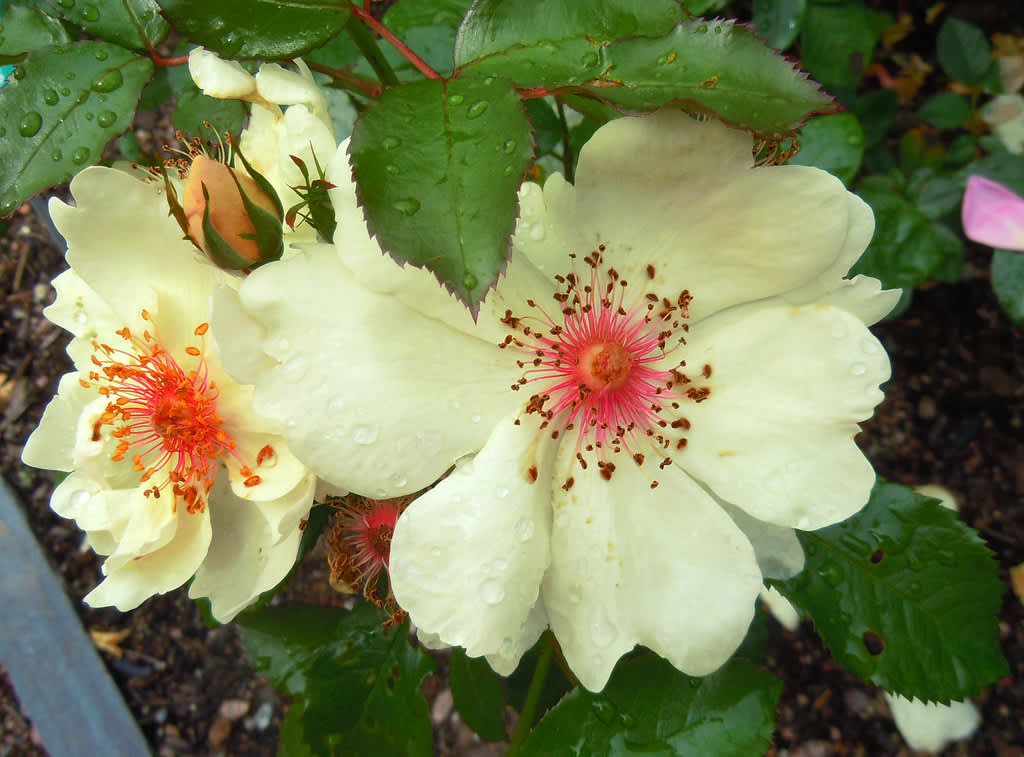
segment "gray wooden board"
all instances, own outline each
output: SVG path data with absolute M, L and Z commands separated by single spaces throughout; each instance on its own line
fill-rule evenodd
M 23 708 L 37 729 L 50 757 L 143 757 L 150 754 L 147 743 L 74 611 L 59 579 L 55 576 L 25 520 L 21 508 L 5 485 L 0 484 L 0 643 L 0 662 L 8 673 Z

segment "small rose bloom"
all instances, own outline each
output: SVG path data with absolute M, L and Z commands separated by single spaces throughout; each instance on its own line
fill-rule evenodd
M 1003 185 L 978 175 L 972 175 L 968 179 L 962 207 L 962 222 L 965 234 L 970 240 L 996 248 L 1010 250 L 1024 250 L 1024 199 Z
M 105 557 L 102 582 L 85 598 L 88 604 L 130 610 L 151 596 L 177 588 L 191 579 L 190 596 L 209 596 L 214 616 L 225 622 L 284 577 L 295 560 L 301 534 L 299 526 L 311 506 L 316 477 L 291 454 L 279 423 L 258 415 L 251 405 L 252 387 L 237 383 L 222 369 L 217 339 L 242 352 L 234 334 L 217 335 L 209 326 L 212 293 L 218 288 L 234 290 L 239 280 L 213 264 L 185 239 L 168 212 L 162 186 L 110 168 L 92 167 L 77 175 L 70 185 L 75 206 L 52 200 L 50 208 L 55 224 L 68 243 L 67 260 L 71 268 L 54 280 L 58 298 L 45 312 L 49 319 L 74 334 L 68 348 L 76 370 L 66 374 L 22 454 L 26 464 L 69 473 L 53 493 L 50 505 L 60 516 L 73 519 L 86 533 L 89 545 Z
M 327 170 L 337 215 L 336 252 L 312 248 L 247 278 L 218 327 L 262 332 L 263 356 L 227 363 L 254 383 L 256 408 L 276 419 L 294 421 L 287 435 L 296 454 L 321 476 L 376 499 L 410 494 L 441 480 L 404 510 L 392 538 L 389 569 L 395 598 L 430 642 L 461 646 L 508 675 L 546 626 L 552 629 L 573 672 L 587 689 L 601 690 L 620 656 L 642 643 L 690 675 L 707 675 L 728 660 L 746 633 L 765 576 L 790 577 L 804 566 L 794 528 L 813 530 L 844 520 L 865 504 L 876 476 L 853 439 L 882 397 L 879 385 L 890 377 L 888 356 L 866 327 L 886 314 L 900 296 L 868 277 L 843 278 L 872 238 L 872 210 L 823 170 L 800 166 L 754 167 L 750 135 L 674 111 L 618 120 L 601 127 L 581 152 L 575 187 L 554 174 L 543 188 L 527 182 L 519 194 L 520 215 L 507 268 L 475 319 L 424 270 L 396 265 L 367 233 L 343 145 Z

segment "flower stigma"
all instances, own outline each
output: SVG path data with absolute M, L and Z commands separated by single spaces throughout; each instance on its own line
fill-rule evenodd
M 186 355 L 197 360 L 196 368 L 186 371 L 164 347 L 158 337 L 147 328 L 139 338 L 127 326 L 115 332 L 128 344 L 120 349 L 94 340 L 91 361 L 94 367 L 80 383 L 84 388 L 94 388 L 110 401 L 92 428 L 92 441 L 101 442 L 103 426 L 111 426 L 110 436 L 118 441 L 111 459 L 119 463 L 130 455 L 134 471 L 141 473 L 140 482 L 145 483 L 164 470 L 167 478 L 145 489 L 145 496 L 160 499 L 163 488 L 171 487 L 175 509 L 180 498 L 190 514 L 203 511 L 218 471 L 218 462 L 225 457 L 237 457 L 235 440 L 223 428 L 223 421 L 217 411 L 218 388 L 210 378 L 204 354 L 205 338 L 209 325 L 203 322 L 194 331 L 200 346 L 190 345 L 185 350 Z M 260 484 L 262 479 L 243 463 L 239 470 L 246 488 Z M 258 453 L 258 464 L 275 455 L 269 445 Z M 145 321 L 152 323 L 149 312 L 144 310 L 140 313 Z
M 710 397 L 710 387 L 694 383 L 711 377 L 711 365 L 704 365 L 696 380 L 683 373 L 687 361 L 674 359 L 686 342 L 691 293 L 684 289 L 673 299 L 662 297 L 643 286 L 633 289 L 612 266 L 603 266 L 604 244 L 582 259 L 591 272 L 586 279 L 574 273 L 554 277 L 561 288 L 552 296 L 558 308 L 550 312 L 531 299 L 525 302 L 537 315 L 517 316 L 507 309 L 501 321 L 514 332 L 498 345 L 531 356 L 516 362 L 526 372 L 511 388 L 517 392 L 527 387 L 532 391 L 525 412 L 541 415 L 541 430 L 549 429 L 552 439 L 574 430 L 578 432 L 576 457 L 583 469 L 588 467 L 585 453 L 593 453 L 602 478 L 609 480 L 616 469 L 610 455 L 627 452 L 639 467 L 646 461 L 645 448 L 663 457 L 660 468 L 672 463 L 665 451 L 685 449 L 690 422 L 679 413 L 684 401 L 700 402 Z M 646 266 L 647 284 L 656 277 L 654 265 Z M 568 478 L 562 488 L 571 488 L 574 479 Z M 526 473 L 534 481 L 533 468 Z

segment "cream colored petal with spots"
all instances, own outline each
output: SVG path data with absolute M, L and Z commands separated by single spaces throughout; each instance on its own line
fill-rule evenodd
M 691 422 L 688 446 L 673 460 L 717 494 L 759 520 L 810 531 L 841 521 L 861 508 L 867 500 L 876 475 L 854 441 L 860 422 L 868 419 L 883 396 L 878 386 L 890 377 L 889 360 L 883 348 L 855 315 L 827 306 L 792 307 L 773 301 L 736 308 L 696 325 L 690 332 L 684 353 L 691 376 L 698 376 L 704 365 L 710 366 L 711 379 L 698 378 L 690 387 L 706 387 L 711 393 L 703 402 L 686 402 L 678 412 Z
M 153 594 L 162 594 L 180 586 L 192 576 L 206 555 L 211 540 L 211 526 L 208 512 L 201 512 L 176 519 L 177 527 L 172 539 L 159 549 L 127 562 L 114 569 L 109 560 L 102 566 L 106 578 L 84 598 L 93 607 L 114 606 L 123 611 L 134 609 Z
M 536 638 L 538 616 L 530 614 L 538 599 L 541 580 L 549 561 L 550 497 L 550 463 L 544 459 L 549 444 L 537 445 L 537 420 L 530 418 L 515 426 L 513 416 L 506 416 L 498 422 L 482 450 L 471 461 L 457 466 L 453 473 L 411 504 L 398 520 L 392 540 L 390 559 L 391 586 L 397 601 L 418 628 L 446 644 L 463 646 L 469 656 L 492 656 L 502 670 L 510 672 Z M 532 466 L 539 477 L 535 482 L 527 472 Z
M 297 527 L 289 529 L 283 537 L 273 525 L 260 516 L 258 503 L 245 501 L 234 494 L 222 475 L 211 492 L 210 516 L 213 532 L 208 552 L 189 588 L 190 598 L 210 597 L 212 614 L 222 623 L 230 622 L 239 612 L 258 598 L 261 593 L 274 587 L 285 577 L 295 561 L 302 533 Z M 305 499 L 308 513 L 309 499 Z
M 819 169 L 797 166 L 752 167 L 750 136 L 713 121 L 699 122 L 683 113 L 664 111 L 648 117 L 617 119 L 602 127 L 581 151 L 576 180 L 576 218 L 579 253 L 607 245 L 605 260 L 631 282 L 641 281 L 649 264 L 657 272 L 649 289 L 674 301 L 684 288 L 692 293 L 691 316 L 695 321 L 733 305 L 778 295 L 805 284 L 831 268 L 843 252 L 849 224 L 849 194 L 840 180 Z
M 468 337 L 435 319 L 426 318 L 394 298 L 369 291 L 354 280 L 332 249 L 320 245 L 250 275 L 239 292 L 244 308 L 267 328 L 264 350 L 275 364 L 257 383 L 254 401 L 256 411 L 284 424 L 292 452 L 319 475 L 334 484 L 377 499 L 414 492 L 433 482 L 460 456 L 479 450 L 498 421 L 526 400 L 508 389 L 522 372 L 498 346 Z
M 568 492 L 556 487 L 552 533 L 552 563 L 544 582 L 542 597 L 550 623 L 571 670 L 588 690 L 601 691 L 619 658 L 639 643 L 651 648 L 688 675 L 707 675 L 728 660 L 746 634 L 762 582 L 751 545 L 725 513 L 690 479 L 671 466 L 658 474 L 659 487 L 652 489 L 645 473 L 629 461 L 618 465 L 610 481 L 566 465 L 575 449 L 564 444 L 558 468 L 575 479 Z

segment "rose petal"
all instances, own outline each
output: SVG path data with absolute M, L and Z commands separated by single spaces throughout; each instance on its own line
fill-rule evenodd
M 978 175 L 972 175 L 968 179 L 962 207 L 962 222 L 966 236 L 976 242 L 1000 249 L 1024 250 L 1024 199 L 1001 184 Z

